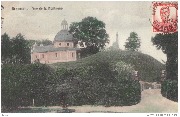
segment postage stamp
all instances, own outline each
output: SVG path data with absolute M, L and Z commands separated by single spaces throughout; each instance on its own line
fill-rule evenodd
M 177 2 L 152 2 L 153 12 L 153 19 L 152 17 L 153 21 L 153 32 L 166 33 L 172 33 L 177 31 L 178 25 L 177 27 L 178 21 L 178 6 Z

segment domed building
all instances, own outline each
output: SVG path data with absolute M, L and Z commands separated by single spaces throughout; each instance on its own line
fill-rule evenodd
M 35 44 L 32 49 L 31 54 L 31 63 L 38 61 L 41 63 L 45 63 L 49 64 L 53 63 L 62 62 L 76 61 L 79 56 L 79 52 L 80 48 L 76 48 L 74 44 L 77 43 L 77 40 L 74 39 L 72 35 L 68 31 L 68 24 L 66 20 L 63 20 L 61 24 L 61 29 L 56 35 L 53 42 L 53 45 L 43 46 L 42 45 L 38 46 Z

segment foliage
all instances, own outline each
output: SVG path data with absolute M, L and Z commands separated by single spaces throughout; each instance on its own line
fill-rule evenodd
M 80 46 L 84 46 L 83 42 L 84 44 L 85 42 L 85 47 L 86 48 L 82 49 L 81 56 L 85 56 L 89 55 L 94 54 L 100 51 L 100 49 L 102 49 L 104 48 L 106 43 L 109 43 L 108 37 L 109 37 L 107 33 L 106 32 L 105 27 L 105 23 L 101 21 L 94 17 L 87 17 L 81 20 L 83 21 L 80 22 L 74 22 L 70 25 L 70 29 L 69 32 L 73 34 L 73 37 L 77 39 L 79 41 L 80 45 Z
M 163 96 L 171 100 L 178 102 L 178 82 L 175 80 L 171 81 L 173 80 L 166 80 L 162 83 L 161 88 L 161 92 L 162 96 Z
M 29 76 L 28 81 L 27 88 L 29 88 L 31 99 L 31 100 L 34 99 L 35 101 L 35 106 L 43 106 L 41 105 L 47 106 L 47 103 L 50 98 L 49 91 L 50 86 L 55 85 L 54 72 L 50 67 L 44 64 L 40 64 L 38 63 L 36 64 L 32 64 L 28 66 L 27 67 L 28 72 L 30 77 Z
M 178 50 L 177 49 L 178 45 L 177 40 L 178 42 L 177 38 L 178 36 L 178 32 L 170 34 L 156 34 L 155 37 L 152 37 L 152 41 L 153 45 L 154 45 L 158 48 L 156 49 L 162 49 L 162 51 L 166 54 L 172 52 L 178 53 L 177 52 Z
M 2 63 L 5 63 L 9 62 L 12 57 L 11 46 L 12 44 L 10 40 L 10 38 L 6 33 L 2 35 L 1 36 L 1 59 Z
M 115 68 L 114 64 L 110 64 L 106 62 L 95 62 L 85 66 L 77 67 L 73 69 L 67 69 L 66 72 L 63 72 L 66 77 L 65 80 L 63 89 L 62 87 L 58 87 L 61 92 L 63 91 L 67 93 L 67 99 L 66 103 L 70 105 L 97 105 L 112 106 L 127 105 L 131 105 L 135 104 L 139 102 L 141 98 L 140 86 L 139 82 L 126 78 L 123 77 L 126 77 L 121 75 L 124 74 L 119 72 L 118 76 L 113 73 L 116 71 L 111 68 Z M 61 74 L 62 74 L 62 69 L 58 69 L 57 72 Z
M 176 33 L 168 34 L 158 34 L 154 36 L 156 37 L 152 37 L 151 42 L 152 40 L 153 45 L 156 45 L 157 49 L 161 49 L 166 55 L 167 53 L 166 70 L 166 80 L 162 83 L 161 90 L 161 94 L 165 97 L 169 99 L 174 101 L 178 101 L 178 32 L 174 32 Z
M 60 67 L 69 69 L 71 68 L 75 69 L 75 68 L 83 66 L 87 66 L 93 63 L 95 64 L 103 62 L 112 63 L 114 64 L 121 61 L 131 65 L 135 70 L 139 72 L 139 77 L 144 81 L 151 82 L 158 81 L 158 79 L 160 79 L 162 70 L 165 69 L 165 66 L 161 63 L 152 57 L 148 55 L 139 52 L 133 51 L 122 51 L 118 50 L 116 51 L 106 51 L 100 52 L 91 56 L 84 58 L 75 62 L 62 63 L 58 63 L 50 65 L 51 67 L 55 68 L 55 69 Z
M 43 44 L 44 46 L 49 45 L 53 44 L 52 43 L 52 41 L 46 39 L 46 40 L 37 41 L 35 40 L 26 40 L 24 36 L 21 34 L 20 33 L 16 35 L 16 37 L 11 38 L 7 35 L 9 34 L 3 33 L 5 34 L 1 35 L 1 48 L 2 56 L 1 54 L 2 59 L 2 63 L 5 64 L 9 63 L 14 64 L 29 64 L 31 61 L 31 49 L 34 44 L 35 44 L 36 41 L 37 45 Z
M 49 66 L 41 64 L 34 64 L 26 65 L 14 64 L 16 65 L 10 64 L 4 64 L 2 67 L 2 81 L 1 79 L 2 84 L 2 88 L 1 90 L 3 95 L 2 96 L 2 107 L 8 109 L 8 110 L 11 109 L 16 108 L 20 106 L 32 106 L 33 104 L 33 98 L 35 101 L 35 106 L 47 106 L 47 104 L 52 102 L 50 92 L 50 86 L 51 86 L 55 85 L 54 72 Z
M 127 77 L 120 75 L 124 73 L 113 74 L 117 71 L 111 68 L 116 68 L 115 64 L 111 63 L 103 62 L 95 62 L 88 65 L 74 68 L 59 68 L 55 71 L 47 65 L 38 63 L 34 64 L 26 65 L 14 64 L 4 64 L 2 67 L 2 105 L 3 111 L 5 107 L 8 113 L 12 109 L 22 106 L 33 106 L 33 98 L 34 100 L 34 106 L 50 106 L 67 104 L 70 105 L 100 105 L 109 106 L 130 105 L 137 104 L 140 100 L 140 85 L 138 81 L 134 81 L 130 79 L 123 77 Z M 117 66 L 120 67 L 120 64 Z
M 138 50 L 140 47 L 140 38 L 139 38 L 137 33 L 135 32 L 131 32 L 130 34 L 130 38 L 129 36 L 125 45 L 125 49 L 133 51 L 138 51 Z
M 54 69 L 44 64 L 37 63 L 28 65 L 12 64 L 2 64 L 2 106 L 8 109 L 12 108 L 16 108 L 19 106 L 32 106 L 33 98 L 35 101 L 35 106 L 54 106 L 66 104 L 71 105 L 93 105 L 116 106 L 120 106 L 138 104 L 141 98 L 140 85 L 138 81 L 132 80 L 131 75 L 132 70 L 138 70 L 144 78 L 148 77 L 150 80 L 151 74 L 156 77 L 159 75 L 163 65 L 151 57 L 138 52 L 126 51 L 108 51 L 106 52 L 100 52 L 94 55 L 75 62 L 61 63 L 55 65 L 51 65 Z
M 132 75 L 132 74 L 134 71 L 134 69 L 132 65 L 128 64 L 125 63 L 125 62 L 119 61 L 121 62 L 117 62 L 115 65 L 114 71 L 117 72 L 118 77 L 126 78 L 131 79 Z
M 20 34 L 19 35 L 18 33 L 16 37 L 12 38 L 12 44 L 13 42 L 12 49 L 13 59 L 13 63 L 30 63 L 30 47 L 28 47 L 28 43 L 27 40 L 25 40 L 24 36 Z
M 23 68 L 19 66 L 13 67 L 15 66 L 11 64 L 11 65 L 2 66 L 2 71 L 1 69 L 2 74 L 1 79 L 1 91 L 2 95 L 1 96 L 2 108 L 8 108 L 9 110 L 15 108 L 19 106 L 19 105 L 18 101 L 19 103 L 20 91 L 20 83 L 18 81 L 22 80 L 19 78 L 20 74 L 20 73 Z
M 153 45 L 156 45 L 157 49 L 162 49 L 162 51 L 166 54 L 167 54 L 166 70 L 167 74 L 166 77 L 167 79 L 176 80 L 178 79 L 178 32 L 174 32 L 176 33 L 168 34 L 158 34 L 154 36 L 156 37 L 152 37 L 151 42 L 152 40 Z
M 25 64 L 30 63 L 30 47 L 28 45 L 28 41 L 26 40 L 25 39 L 23 35 L 21 34 L 17 34 L 17 36 L 12 38 L 11 40 L 10 38 L 6 33 L 2 35 L 1 36 L 2 41 L 1 39 L 2 53 L 2 63 L 6 63 L 21 64 Z

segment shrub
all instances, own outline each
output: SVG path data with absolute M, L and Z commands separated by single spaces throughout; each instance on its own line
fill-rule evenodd
M 138 81 L 132 80 L 130 74 L 132 70 L 134 70 L 132 66 L 123 62 L 114 63 L 105 61 L 96 61 L 78 66 L 72 68 L 63 66 L 59 68 L 55 71 L 47 65 L 38 63 L 34 64 L 26 65 L 2 65 L 2 106 L 8 108 L 8 107 L 12 108 L 12 107 L 16 108 L 19 106 L 32 106 L 33 98 L 35 102 L 35 106 L 46 106 L 59 105 L 65 103 L 71 105 L 93 105 L 116 106 L 132 105 L 139 102 L 141 98 L 140 85 Z
M 67 98 L 68 98 L 66 102 L 70 105 L 94 105 L 115 106 L 120 106 L 137 104 L 140 100 L 141 98 L 140 85 L 138 81 L 135 81 L 131 79 L 129 73 L 130 73 L 129 69 L 133 70 L 133 68 L 123 62 L 124 63 L 117 63 L 114 67 L 114 63 L 110 63 L 101 61 L 103 62 L 94 62 L 87 65 L 72 69 L 68 69 L 64 70 L 64 68 L 56 70 L 59 75 L 58 75 L 61 80 L 60 76 L 62 76 L 66 78 L 62 78 L 64 82 L 62 82 L 63 88 L 60 86 L 58 86 L 59 88 L 58 92 L 61 93 L 64 91 L 67 93 Z
M 97 64 L 101 62 L 114 63 L 120 62 L 124 62 L 128 64 L 132 65 L 139 74 L 139 78 L 141 78 L 141 80 L 148 82 L 155 82 L 160 80 L 162 70 L 165 69 L 165 65 L 158 61 L 152 57 L 148 55 L 139 52 L 125 51 L 104 51 L 82 59 L 74 62 L 61 63 L 57 63 L 50 65 L 55 68 L 58 67 L 62 67 L 73 68 L 90 65 L 91 64 Z
M 3 107 L 9 110 L 21 106 L 32 106 L 33 99 L 35 99 L 35 106 L 38 106 L 47 105 L 51 98 L 49 97 L 51 96 L 49 92 L 50 88 L 48 87 L 53 86 L 54 82 L 54 75 L 53 71 L 49 66 L 41 64 L 19 65 L 17 63 L 16 65 L 10 64 L 5 64 L 3 65 L 2 66 L 2 80 L 1 78 L 2 84 L 2 90 L 1 88 L 2 94 L 2 107 Z
M 162 96 L 166 97 L 168 99 L 178 102 L 178 81 L 174 80 L 166 80 L 162 83 L 161 88 L 161 92 Z
M 6 110 L 10 110 L 16 108 L 21 105 L 22 95 L 23 84 L 22 81 L 24 81 L 23 77 L 22 77 L 25 72 L 25 66 L 23 65 L 16 65 L 8 64 L 4 64 L 3 66 L 2 64 L 1 75 L 1 95 L 2 93 L 1 97 L 2 107 L 6 109 Z

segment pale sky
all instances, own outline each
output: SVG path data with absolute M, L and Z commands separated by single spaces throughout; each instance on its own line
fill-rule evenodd
M 161 50 L 157 50 L 155 46 L 153 46 L 151 41 L 151 37 L 155 35 L 152 31 L 152 27 L 150 21 L 148 21 L 152 19 L 152 11 L 151 2 L 122 2 L 118 1 L 112 2 L 80 2 L 62 2 L 58 1 L 54 2 L 26 2 L 28 1 L 20 2 L 5 2 L 1 2 L 4 8 L 1 12 L 3 19 L 4 17 L 1 33 L 2 34 L 6 32 L 10 37 L 14 37 L 19 33 L 24 34 L 26 39 L 36 39 L 34 40 L 42 39 L 46 39 L 53 40 L 55 36 L 61 29 L 61 20 L 66 19 L 69 25 L 73 22 L 80 22 L 84 18 L 88 16 L 96 17 L 99 20 L 103 21 L 106 25 L 106 30 L 110 37 L 110 43 L 108 46 L 112 45 L 116 38 L 116 31 L 119 35 L 119 41 L 120 49 L 124 50 L 124 45 L 126 40 L 129 36 L 130 32 L 135 31 L 141 39 L 141 45 L 140 50 L 141 52 L 152 56 L 161 62 L 162 60 L 166 61 L 166 56 Z M 64 8 L 61 10 L 33 10 L 33 8 L 40 8 L 49 7 Z M 23 8 L 26 10 L 12 10 L 12 7 L 17 8 Z

